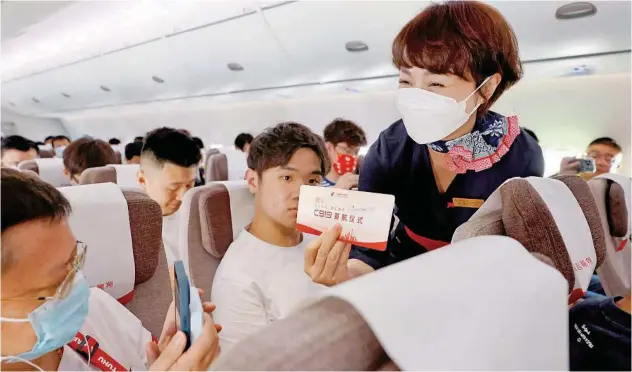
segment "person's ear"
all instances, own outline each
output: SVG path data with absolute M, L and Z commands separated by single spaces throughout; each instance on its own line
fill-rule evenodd
M 246 180 L 249 190 L 252 194 L 256 194 L 256 192 L 259 186 L 260 181 L 257 172 L 254 170 L 249 168 L 246 173 Z
M 335 146 L 334 144 L 330 142 L 325 142 L 328 155 L 331 161 L 333 162 L 337 161 L 337 157 L 336 153 Z
M 501 75 L 499 73 L 495 73 L 495 74 L 491 76 L 487 82 L 480 88 L 480 92 L 483 97 L 486 101 L 490 100 L 496 90 L 502 79 Z
M 70 180 L 71 180 L 72 182 L 73 178 L 71 174 L 68 170 L 69 169 L 64 168 L 63 171 L 64 175 Z
M 142 169 L 138 171 L 137 176 L 137 181 L 141 189 L 146 192 L 146 177 L 143 170 Z

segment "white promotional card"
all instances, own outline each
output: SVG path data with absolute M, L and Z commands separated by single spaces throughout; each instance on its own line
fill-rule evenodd
M 389 233 L 390 224 L 394 205 L 394 196 L 390 195 L 303 185 L 300 191 L 297 221 L 297 229 L 301 232 L 318 235 L 328 230 L 338 223 L 343 227 L 339 240 L 359 246 L 382 251 L 386 249 Z

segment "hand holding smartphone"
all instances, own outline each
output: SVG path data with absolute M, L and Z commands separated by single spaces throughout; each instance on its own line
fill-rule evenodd
M 175 281 L 174 300 L 176 308 L 176 327 L 186 335 L 187 341 L 185 351 L 190 347 L 192 342 L 196 340 L 201 334 L 203 326 L 203 310 L 201 301 L 196 288 L 191 286 L 182 261 L 174 261 L 174 277 Z

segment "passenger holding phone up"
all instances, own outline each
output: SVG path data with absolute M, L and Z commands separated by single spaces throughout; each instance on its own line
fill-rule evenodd
M 607 137 L 603 137 L 595 139 L 591 142 L 586 150 L 586 156 L 581 158 L 565 157 L 561 162 L 559 174 L 578 174 L 587 180 L 599 175 L 614 172 L 620 165 L 623 155 L 622 149 L 614 139 Z
M 383 252 L 355 247 L 348 258 L 340 257 L 340 264 L 348 265 L 347 277 L 358 276 L 449 244 L 456 228 L 468 220 L 490 195 L 505 181 L 514 177 L 543 176 L 544 164 L 541 148 L 532 137 L 521 131 L 516 117 L 506 117 L 489 110 L 493 103 L 523 76 L 516 39 L 510 25 L 494 7 L 480 2 L 453 1 L 428 6 L 402 29 L 395 39 L 392 48 L 394 65 L 401 71 L 396 103 L 403 118 L 383 131 L 370 149 L 361 167 L 359 191 L 391 194 L 395 196 L 395 216 L 387 249 Z M 315 281 L 332 285 L 344 279 L 339 277 L 331 281 L 307 260 L 305 270 Z M 309 247 L 321 256 L 333 251 L 332 256 L 338 256 L 336 246 Z

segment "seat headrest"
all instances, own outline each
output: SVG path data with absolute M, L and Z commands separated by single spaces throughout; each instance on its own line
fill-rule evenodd
M 603 234 L 599 234 L 600 222 L 594 218 L 586 219 L 585 214 L 594 213 L 595 206 L 586 200 L 586 188 L 573 187 L 582 201 L 580 202 L 566 184 L 560 180 L 531 177 L 524 179 L 516 178 L 507 181 L 496 190 L 470 220 L 455 231 L 453 242 L 481 235 L 506 235 L 519 241 L 529 252 L 538 253 L 549 258 L 568 281 L 570 297 L 569 301 L 573 302 L 585 292 L 593 272 L 603 259 Z M 581 207 L 594 210 L 584 212 Z M 600 252 L 596 253 L 595 246 Z
M 517 241 L 504 237 L 475 237 L 409 259 L 328 289 L 304 308 L 270 324 L 266 328 L 235 345 L 214 364 L 215 370 L 373 370 L 396 367 L 406 370 L 560 370 L 568 368 L 568 309 L 563 300 L 567 285 L 560 273 L 532 257 Z M 502 299 L 502 306 L 491 299 Z M 481 297 L 480 288 L 485 288 L 485 295 Z M 419 316 L 419 309 L 423 309 L 423 316 Z
M 115 156 L 116 164 L 122 164 L 122 155 L 120 151 L 116 150 L 114 152 Z
M 51 158 L 55 157 L 55 154 L 53 150 L 40 150 L 39 153 L 39 157 L 42 158 Z
M 216 148 L 212 148 L 210 149 L 206 152 L 206 157 L 208 160 L 208 157 L 214 154 L 217 154 L 221 152 Z
M 91 184 L 112 182 L 116 184 L 120 187 L 133 188 L 139 188 L 137 180 L 137 174 L 139 169 L 139 165 L 133 164 L 117 165 L 119 164 L 114 165 L 110 164 L 102 167 L 87 168 L 81 175 L 80 180 L 80 184 L 84 185 Z
M 627 237 L 630 228 L 629 213 L 629 188 L 626 193 L 626 187 L 630 187 L 630 180 L 626 177 L 615 175 L 604 175 L 590 180 L 588 183 L 600 209 L 606 214 L 610 234 L 614 237 Z
M 43 159 L 38 159 L 30 160 L 22 162 L 18 166 L 18 170 L 30 170 L 38 174 L 41 180 L 48 183 L 53 186 L 57 187 L 70 186 L 70 181 L 64 173 L 64 169 L 63 160 L 60 158 L 51 158 Z
M 69 218 L 69 223 L 77 239 L 87 244 L 88 250 L 83 271 L 90 286 L 98 286 L 121 302 L 126 303 L 132 299 L 134 286 L 143 283 L 154 275 L 158 262 L 158 255 L 162 247 L 162 216 L 159 205 L 142 193 L 131 190 L 123 190 L 111 183 L 59 188 L 71 204 L 72 212 Z
M 211 182 L 226 181 L 228 180 L 228 163 L 225 154 L 220 153 L 216 153 L 209 156 L 206 161 L 205 175 L 207 184 Z
M 86 185 L 104 183 L 116 183 L 116 172 L 114 168 L 106 166 L 97 167 L 85 169 L 82 173 L 78 182 L 82 185 Z

